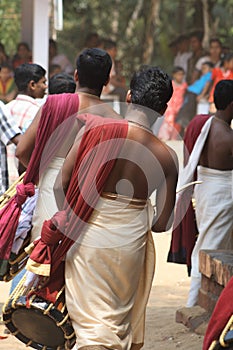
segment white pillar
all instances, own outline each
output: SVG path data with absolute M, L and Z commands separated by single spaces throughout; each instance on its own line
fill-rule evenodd
M 32 27 L 33 37 L 32 51 L 33 57 L 33 63 L 36 63 L 42 66 L 48 73 L 48 53 L 49 31 L 49 18 L 50 0 L 34 0 L 33 13 L 33 29 Z

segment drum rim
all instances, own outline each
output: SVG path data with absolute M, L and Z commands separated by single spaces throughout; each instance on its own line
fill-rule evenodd
M 18 330 L 13 322 L 12 317 L 13 313 L 21 308 L 25 310 L 27 299 L 26 301 L 26 296 L 20 296 L 14 300 L 10 299 L 3 309 L 3 320 L 6 326 L 13 335 L 21 341 L 28 346 L 32 347 L 39 350 L 52 350 L 71 349 L 75 345 L 76 339 L 75 333 L 70 319 L 68 313 L 64 316 L 62 312 L 57 309 L 55 305 L 42 298 L 37 296 L 31 300 L 30 305 L 30 309 L 34 310 L 46 316 L 54 322 L 57 327 L 61 330 L 64 336 L 64 343 L 57 346 L 48 346 L 42 343 L 38 343 L 32 340 L 25 336 L 22 332 Z M 46 309 L 36 307 L 39 302 L 41 302 L 47 305 Z M 61 319 L 60 321 L 56 320 L 54 316 L 54 312 L 60 315 Z M 63 309 L 67 311 L 66 307 Z

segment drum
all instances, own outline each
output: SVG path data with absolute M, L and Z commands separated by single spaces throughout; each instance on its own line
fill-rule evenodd
M 30 296 L 28 294 L 32 291 L 32 287 L 25 287 L 26 276 L 24 276 L 10 296 L 3 308 L 3 321 L 12 334 L 28 346 L 36 349 L 45 350 L 66 350 L 71 349 L 75 344 L 76 339 L 74 330 L 71 323 L 65 303 L 65 296 L 64 287 L 58 292 L 56 302 L 54 303 L 49 302 L 44 299 L 34 295 Z

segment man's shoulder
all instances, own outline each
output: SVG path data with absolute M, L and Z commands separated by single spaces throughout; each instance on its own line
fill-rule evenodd
M 179 168 L 178 167 L 178 157 L 176 151 L 170 146 L 166 143 L 155 136 L 153 134 L 153 138 L 151 138 L 151 140 L 150 147 L 154 155 L 162 166 L 168 169 L 172 167 L 174 170 Z

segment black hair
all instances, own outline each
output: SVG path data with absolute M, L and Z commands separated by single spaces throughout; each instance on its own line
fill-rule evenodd
M 202 42 L 204 36 L 204 32 L 199 30 L 194 30 L 196 31 L 192 31 L 189 36 L 191 37 L 189 38 L 194 37 L 196 38 L 200 41 L 198 42 Z
M 224 64 L 224 62 L 226 62 L 230 61 L 233 57 L 233 52 L 229 52 L 227 53 L 223 55 L 222 55 L 221 59 L 221 63 L 220 66 L 223 66 Z
M 222 49 L 222 44 L 219 38 L 213 37 L 215 38 L 211 38 L 209 41 L 209 45 L 210 45 L 214 42 L 217 42 Z
M 50 38 L 49 41 L 49 45 L 51 46 L 55 46 L 53 47 L 57 48 L 57 43 L 54 39 Z
M 88 48 L 84 50 L 79 56 L 76 63 L 79 82 L 79 87 L 86 87 L 97 91 L 101 91 L 104 85 L 107 83 L 112 65 L 112 61 L 110 55 L 105 51 L 101 49 L 97 48 Z
M 172 81 L 168 74 L 158 67 L 147 66 L 143 66 L 139 71 L 134 74 L 130 83 L 131 97 L 131 102 L 151 109 L 159 113 L 165 108 L 167 103 L 170 99 L 173 93 Z
M 17 87 L 20 92 L 26 91 L 29 83 L 30 81 L 34 81 L 36 83 L 42 78 L 45 76 L 46 72 L 44 68 L 37 64 L 29 63 L 24 63 L 16 68 L 14 74 L 15 83 Z
M 17 45 L 17 52 L 22 45 L 24 48 L 26 48 L 27 51 L 31 51 L 30 50 L 29 46 L 27 42 L 19 42 Z
M 211 68 L 214 68 L 214 63 L 210 61 L 205 61 L 201 64 L 204 65 L 208 65 L 210 69 Z
M 217 109 L 218 110 L 225 110 L 230 103 L 233 102 L 233 80 L 221 80 L 216 84 L 214 92 L 214 102 Z
M 0 69 L 4 68 L 8 68 L 8 69 L 13 71 L 13 69 L 12 65 L 8 62 L 6 62 L 8 61 L 4 62 L 1 64 Z
M 174 66 L 172 72 L 172 74 L 174 74 L 181 71 L 181 72 L 185 73 L 185 71 L 182 67 L 178 66 Z
M 57 74 L 56 74 L 49 79 L 49 94 L 72 93 L 75 92 L 76 86 L 76 84 L 72 76 L 66 73 L 59 73 Z

